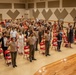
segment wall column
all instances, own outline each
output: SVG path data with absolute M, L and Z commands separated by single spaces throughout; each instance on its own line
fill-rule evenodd
M 63 0 L 60 0 L 60 7 L 59 5 L 60 9 L 62 9 L 62 4 Z

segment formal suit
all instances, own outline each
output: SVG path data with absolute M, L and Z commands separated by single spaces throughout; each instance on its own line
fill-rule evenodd
M 4 38 L 6 37 L 2 37 L 1 39 L 0 37 L 0 42 L 2 42 L 1 48 L 2 46 L 4 58 L 5 58 L 5 52 L 8 48 L 8 47 L 4 45 Z
M 59 49 L 61 48 L 62 38 L 62 33 L 59 32 L 57 36 L 57 41 L 58 39 L 57 44 L 58 44 L 57 49 L 58 51 L 62 51 Z

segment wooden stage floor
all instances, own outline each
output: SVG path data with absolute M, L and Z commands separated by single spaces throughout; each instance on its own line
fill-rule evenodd
M 76 75 L 76 54 L 70 56 L 55 62 L 45 66 L 38 70 L 34 75 Z

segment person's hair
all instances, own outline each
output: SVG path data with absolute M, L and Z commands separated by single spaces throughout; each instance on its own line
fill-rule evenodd
M 71 29 L 72 25 L 70 25 L 70 27 Z
M 12 41 L 15 39 L 16 42 L 17 40 L 18 39 L 12 37 L 11 40 Z
M 12 42 L 13 38 L 11 38 L 11 40 Z
M 22 31 L 18 32 L 21 34 L 22 34 Z
M 61 30 L 56 31 L 59 33 L 60 31 Z
M 3 35 L 6 34 L 6 31 L 2 33 Z
M 47 33 L 47 30 L 45 30 L 45 33 Z

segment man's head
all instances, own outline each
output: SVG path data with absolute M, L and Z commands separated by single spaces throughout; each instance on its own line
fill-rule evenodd
M 3 37 L 6 37 L 6 34 L 8 33 L 4 32 L 3 33 Z

